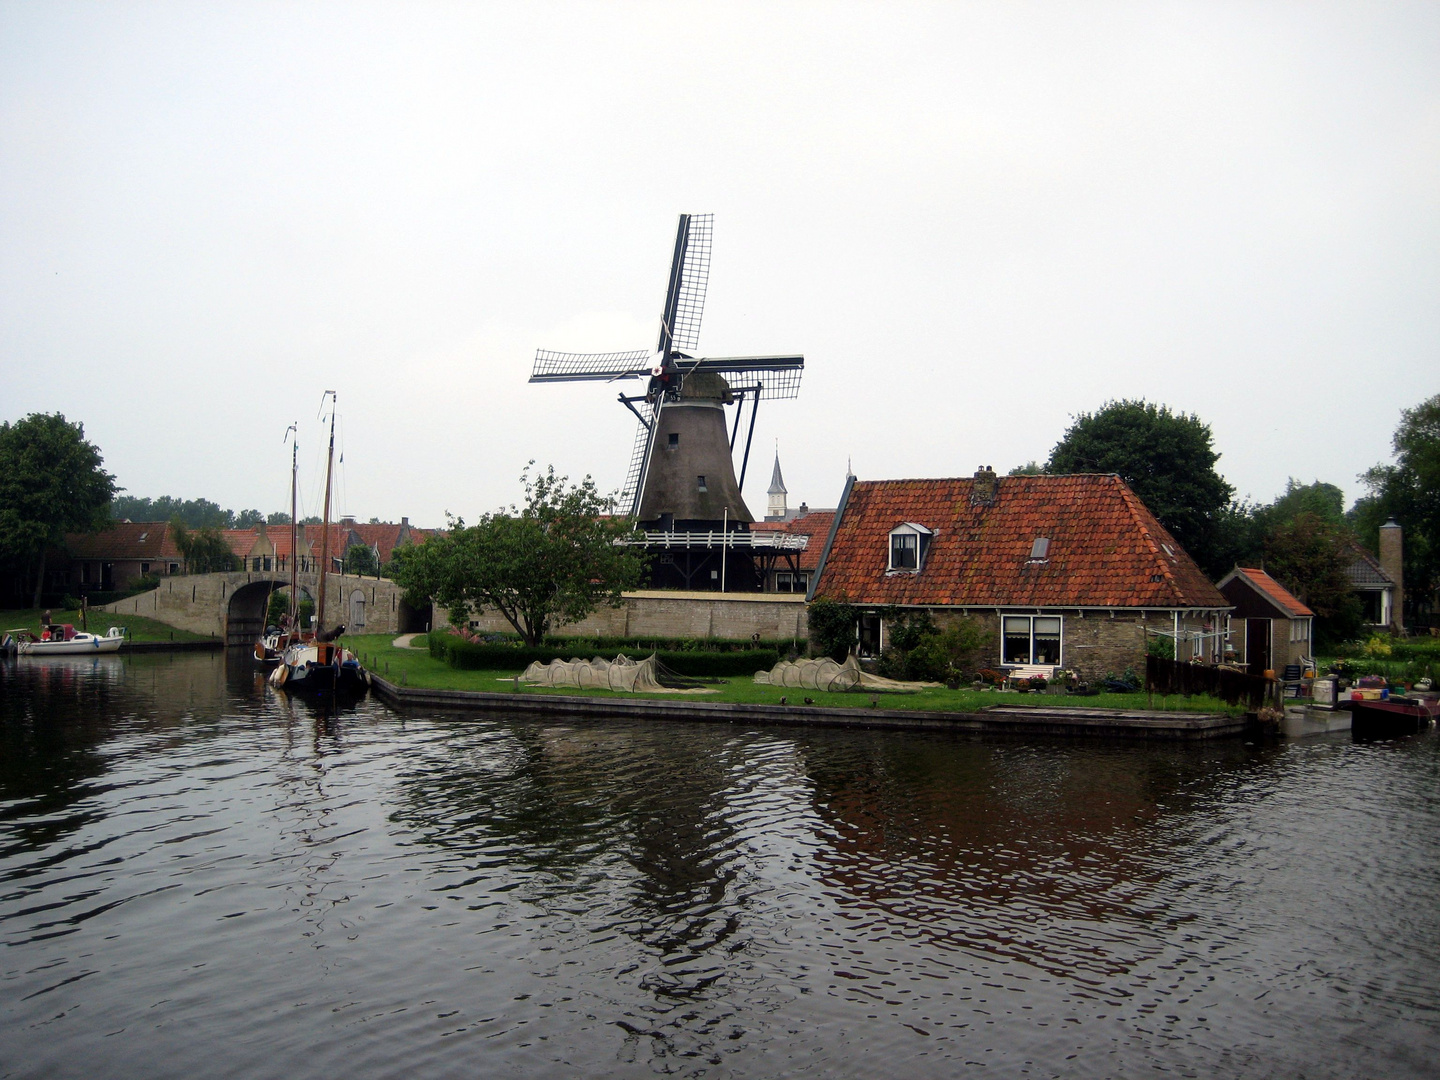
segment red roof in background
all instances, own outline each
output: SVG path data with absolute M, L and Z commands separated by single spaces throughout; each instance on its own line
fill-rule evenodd
M 120 522 L 100 533 L 66 535 L 66 545 L 71 558 L 86 560 L 179 560 L 181 556 L 177 548 L 168 522 Z M 394 549 L 401 542 L 420 543 L 431 536 L 435 530 L 418 529 L 407 524 L 346 524 L 332 523 L 330 527 L 330 552 L 336 559 L 344 556 L 350 542 L 359 542 L 378 549 L 381 565 L 389 562 Z M 232 552 L 240 559 L 248 558 L 258 541 L 259 529 L 224 529 L 219 532 Z M 268 525 L 265 532 L 277 556 L 289 556 L 291 552 L 291 530 L 289 525 Z M 321 525 L 301 525 L 302 538 L 311 545 L 311 554 L 319 556 L 322 529 Z
M 835 510 L 817 510 L 787 521 L 762 521 L 752 523 L 749 527 L 752 532 L 782 533 L 809 536 L 809 541 L 806 548 L 800 553 L 798 568 L 802 571 L 812 571 L 816 569 L 835 514 Z
M 180 558 L 167 522 L 117 522 L 110 528 L 101 532 L 86 534 L 70 534 L 66 536 L 66 548 L 72 558 L 78 559 L 111 561 L 122 560 L 174 560 Z
M 1235 577 L 1242 577 L 1268 600 L 1291 617 L 1314 617 L 1314 612 L 1290 593 L 1277 581 L 1262 569 L 1237 567 L 1221 582 L 1230 580 Z
M 855 482 L 815 594 L 865 604 L 973 606 L 1227 608 L 1232 606 L 1118 476 L 1091 474 L 999 477 L 993 506 L 971 505 L 972 478 Z M 887 573 L 889 532 L 904 521 L 920 524 L 935 532 L 919 573 Z M 1050 539 L 1047 559 L 1031 563 L 1032 543 L 1041 537 Z

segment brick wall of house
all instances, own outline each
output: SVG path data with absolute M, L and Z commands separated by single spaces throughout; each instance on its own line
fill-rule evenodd
M 1169 614 L 1149 613 L 1147 620 L 1141 620 L 1137 612 L 1117 612 L 1113 619 L 1107 612 L 1086 612 L 1083 617 L 1073 609 L 1059 613 L 1062 617 L 1062 659 L 1065 667 L 1078 672 L 1082 679 L 1091 681 L 1104 678 L 1108 672 L 1120 676 L 1128 667 L 1143 676 L 1146 650 L 1146 629 L 1173 631 L 1173 623 Z M 975 612 L 966 616 L 982 626 L 986 641 L 983 666 L 1000 667 L 1002 657 L 1000 616 L 992 612 Z M 936 624 L 943 627 L 961 616 L 942 610 L 933 610 Z M 1200 629 L 1200 620 L 1193 620 L 1193 629 Z M 1033 614 L 1035 609 L 1029 609 L 1015 614 Z

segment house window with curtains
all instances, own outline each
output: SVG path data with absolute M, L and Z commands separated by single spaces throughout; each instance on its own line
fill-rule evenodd
M 1062 617 L 1058 616 L 1016 616 L 1008 615 L 1003 617 L 1002 636 L 1002 663 L 1010 665 L 1059 665 L 1061 660 Z
M 889 559 L 886 572 L 893 573 L 916 573 L 922 569 L 933 532 L 924 526 L 911 522 L 906 522 L 892 530 L 889 535 Z

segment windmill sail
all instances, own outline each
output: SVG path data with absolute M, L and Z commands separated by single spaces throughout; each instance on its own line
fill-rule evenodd
M 650 376 L 655 360 L 654 354 L 646 350 L 638 350 L 598 353 L 576 353 L 537 349 L 530 382 L 587 381 L 607 381 L 621 378 Z
M 657 349 L 663 358 L 675 351 L 691 353 L 697 349 L 708 278 L 711 250 L 713 214 L 683 214 L 680 218 Z
M 641 492 L 659 410 L 663 405 L 658 402 L 654 407 L 646 400 L 634 404 L 641 421 L 638 426 L 625 481 L 618 500 L 618 507 L 633 518 L 638 513 Z

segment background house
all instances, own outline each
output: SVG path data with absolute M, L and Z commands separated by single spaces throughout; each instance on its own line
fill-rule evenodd
M 1362 620 L 1370 629 L 1381 630 L 1392 627 L 1395 615 L 1397 583 L 1376 557 L 1359 544 L 1352 541 L 1349 546 L 1353 556 L 1346 570 L 1349 583 L 1361 602 Z
M 886 645 L 886 608 L 928 609 L 938 624 L 962 615 L 979 621 L 986 632 L 986 665 L 1065 667 L 1093 679 L 1143 664 L 1148 640 L 1160 634 L 1174 641 L 1178 657 L 1212 662 L 1221 658 L 1228 602 L 1121 479 L 1115 475 L 999 476 L 986 467 L 970 478 L 847 482 L 831 538 L 823 551 L 811 594 L 859 605 L 861 652 L 876 653 Z
M 1238 659 L 1257 675 L 1269 670 L 1281 673 L 1287 665 L 1313 663 L 1313 631 L 1314 613 L 1262 569 L 1236 567 L 1219 582 L 1217 587 L 1233 606 L 1231 641 Z

